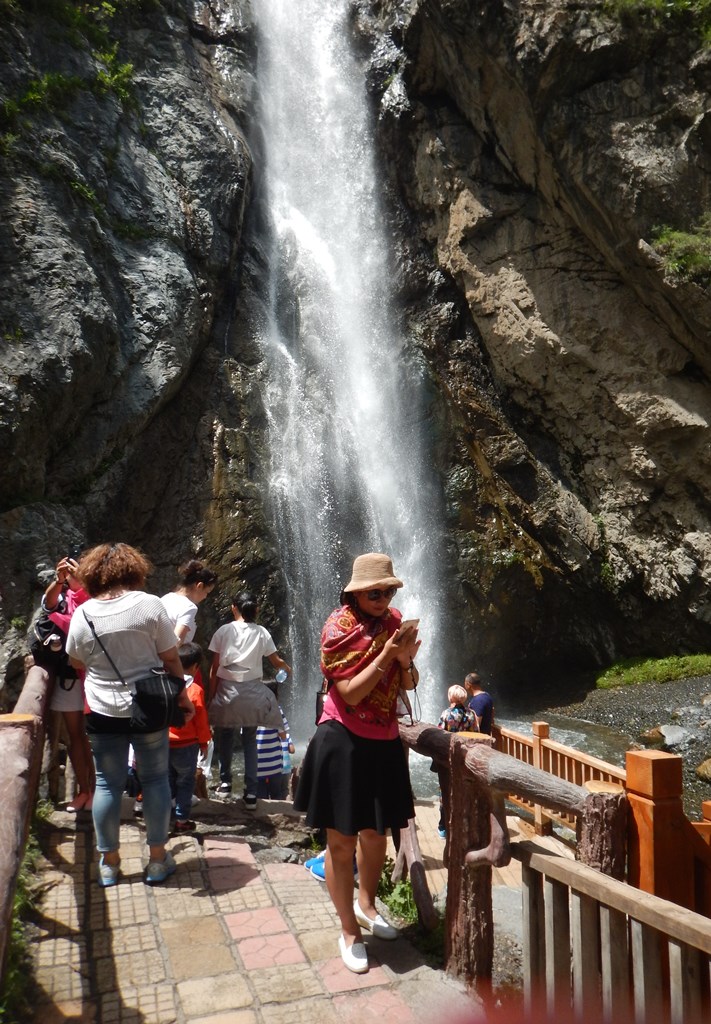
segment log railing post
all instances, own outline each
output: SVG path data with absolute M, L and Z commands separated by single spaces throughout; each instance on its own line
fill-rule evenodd
M 627 801 L 625 791 L 621 785 L 597 780 L 590 780 L 582 786 L 588 792 L 583 810 L 577 821 L 577 858 L 583 863 L 619 880 L 624 880 L 626 872 L 627 848 Z
M 53 680 L 44 669 L 33 665 L 28 669 L 23 687 L 13 713 L 0 716 L 0 805 L 3 815 L 0 831 L 0 979 L 4 978 L 9 935 L 12 924 L 14 894 L 27 840 L 43 762 L 45 722 Z
M 544 771 L 548 770 L 545 757 L 545 752 L 542 741 L 549 738 L 550 730 L 548 723 L 540 721 L 533 721 L 532 726 L 533 742 L 532 755 L 534 767 Z M 544 811 L 541 805 L 536 803 L 534 807 L 534 825 L 536 834 L 542 836 L 552 834 L 552 820 Z
M 631 885 L 690 909 L 694 908 L 694 874 L 690 864 L 685 862 L 685 852 L 688 848 L 685 836 L 687 822 L 682 805 L 682 757 L 656 750 L 628 751 L 626 756 L 627 794 L 629 809 L 628 850 L 628 880 Z
M 702 820 L 705 822 L 711 822 L 711 800 L 707 800 L 702 802 Z

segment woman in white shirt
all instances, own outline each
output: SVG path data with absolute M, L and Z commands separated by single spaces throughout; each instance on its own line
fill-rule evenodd
M 96 786 L 92 811 L 99 854 L 99 885 L 106 887 L 117 884 L 120 864 L 119 835 L 122 796 L 126 781 L 129 744 L 133 745 L 143 792 L 143 803 L 149 858 L 145 879 L 149 885 L 162 883 L 177 867 L 165 845 L 169 829 L 171 801 L 168 773 L 169 757 L 168 728 L 146 734 L 131 731 L 132 682 L 148 674 L 153 668 L 164 669 L 176 677 L 184 678 L 173 627 L 159 598 L 144 592 L 145 579 L 153 567 L 141 552 L 125 543 L 99 545 L 86 552 L 81 558 L 76 573 L 90 597 L 74 614 L 69 627 L 66 648 L 73 666 L 85 669 L 85 696 L 89 711 L 86 724 L 96 770 Z M 195 711 L 184 689 L 178 701 L 190 719 Z M 123 679 L 118 676 L 97 638 L 102 642 Z
M 266 628 L 256 623 L 257 603 L 255 596 L 247 591 L 236 596 L 232 608 L 234 621 L 219 628 L 210 641 L 209 648 L 213 655 L 210 673 L 209 716 L 219 763 L 220 783 L 217 792 L 228 793 L 232 791 L 232 760 L 236 728 L 241 728 L 244 757 L 244 797 L 246 809 L 255 810 L 257 801 L 257 761 L 256 728 L 261 725 L 282 730 L 282 718 L 276 698 L 262 681 L 263 658 L 267 658 L 273 666 L 291 673 L 291 668 L 278 654 L 271 636 Z

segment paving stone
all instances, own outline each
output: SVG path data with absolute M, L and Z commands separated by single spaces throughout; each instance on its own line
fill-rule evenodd
M 371 950 L 367 950 L 370 968 L 366 974 L 356 974 L 348 970 L 339 956 L 317 966 L 317 970 L 327 991 L 332 993 L 347 992 L 388 984 L 389 979 L 372 954 Z
M 213 977 L 183 981 L 177 985 L 177 991 L 186 1018 L 190 1021 L 198 1015 L 204 1016 L 212 1013 L 228 1011 L 251 1006 L 253 1002 L 253 996 L 246 980 L 236 969 L 234 972 Z
M 244 910 L 250 910 L 273 905 L 271 896 L 263 885 L 253 885 L 239 890 L 216 893 L 213 901 L 219 912 L 223 914 L 232 913 Z
M 303 881 L 305 874 L 308 881 L 313 881 L 301 864 L 281 863 L 267 863 L 262 866 L 262 871 L 270 883 L 279 882 L 286 882 Z
M 216 892 L 242 888 L 254 885 L 262 885 L 260 874 L 257 867 L 236 863 L 231 865 L 208 868 L 208 878 L 210 887 Z
M 261 1002 L 265 1004 L 270 1002 L 287 1003 L 307 998 L 311 996 L 324 996 L 324 988 L 316 971 L 306 964 L 297 964 L 284 967 L 276 967 L 269 969 L 251 971 L 250 982 L 254 987 Z
M 273 906 L 250 911 L 244 911 L 233 914 L 225 915 L 225 922 L 232 938 L 238 939 L 289 931 L 289 926 L 280 910 Z
M 178 1020 L 178 1011 L 173 986 L 162 985 L 149 987 L 144 985 L 139 988 L 127 987 L 115 992 L 106 994 L 101 1000 L 99 1020 L 100 1024 L 173 1024 Z
M 246 970 L 251 971 L 257 969 L 301 963 L 305 960 L 304 954 L 294 936 L 286 932 L 256 936 L 242 940 L 237 944 L 238 952 Z
M 311 905 L 282 903 L 286 916 L 290 921 L 295 931 L 299 934 L 315 930 L 329 932 L 335 932 L 336 940 L 340 932 L 339 921 L 334 908 L 329 899 L 329 902 L 317 903 Z
M 241 1010 L 236 1012 L 232 1011 L 225 1013 L 212 1014 L 206 1017 L 191 1018 L 190 1024 L 258 1024 L 258 1020 L 256 1012 L 251 1010 Z
M 338 928 L 334 927 L 324 931 L 299 932 L 298 937 L 299 943 L 304 950 L 308 959 L 312 962 L 323 961 L 333 958 L 334 952 L 338 950 L 338 939 L 339 933 Z
M 366 1024 L 371 1021 L 385 1021 L 389 1024 L 417 1024 L 418 1019 L 409 1005 L 403 1000 L 399 994 L 391 989 L 376 988 L 369 991 L 337 996 L 333 998 L 333 1008 L 339 1020 L 344 1024 Z M 438 1018 L 443 1021 L 447 1018 Z
M 197 945 L 208 945 L 212 948 L 226 943 L 226 936 L 218 918 L 212 915 L 204 916 L 192 916 L 161 924 L 160 929 L 163 940 L 170 951 L 188 946 L 193 947 Z
M 149 976 L 153 983 L 158 983 L 166 979 L 166 970 L 163 957 L 156 947 L 158 943 L 154 941 L 154 950 L 136 953 L 115 955 L 99 960 L 95 966 L 98 991 L 104 994 L 120 988 L 123 992 L 124 986 L 137 989 Z
M 260 1012 L 263 1024 L 339 1024 L 339 1018 L 333 1007 L 332 1002 L 328 999 L 311 999 L 281 1004 L 274 1003 L 262 1007 Z
M 176 979 L 180 981 L 192 978 L 207 977 L 233 972 L 237 969 L 237 963 L 232 951 L 227 945 L 216 945 L 212 947 L 205 945 L 192 945 L 188 941 L 181 947 L 175 947 L 170 950 L 169 955 L 170 965 Z

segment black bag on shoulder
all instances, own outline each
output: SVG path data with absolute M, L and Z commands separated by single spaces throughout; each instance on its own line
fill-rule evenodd
M 148 733 L 159 731 L 170 726 L 179 727 L 185 724 L 185 712 L 177 703 L 179 695 L 185 686 L 184 680 L 171 675 L 163 669 L 154 668 L 145 676 L 141 677 L 132 683 L 136 693 L 132 692 L 131 715 L 131 732 Z M 98 634 L 93 623 L 84 612 L 84 616 L 95 638 L 108 660 L 118 679 L 130 692 L 131 688 L 125 681 Z
M 71 690 L 77 678 L 76 672 L 69 662 L 66 652 L 66 642 L 67 636 L 64 630 L 51 620 L 47 613 L 43 613 L 34 625 L 29 649 L 35 664 L 54 674 L 62 689 Z
M 324 703 L 333 681 L 324 677 L 321 688 L 316 692 L 316 709 L 315 724 L 318 725 L 323 712 Z

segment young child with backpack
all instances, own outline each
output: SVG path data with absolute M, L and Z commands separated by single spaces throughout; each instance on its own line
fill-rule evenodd
M 463 686 L 455 684 L 449 688 L 448 695 L 449 706 L 441 714 L 438 723 L 438 728 L 451 732 L 479 732 L 479 721 L 477 715 L 467 704 L 467 691 Z M 446 829 L 442 799 L 440 793 L 440 817 L 438 827 L 438 835 L 442 838 L 446 838 Z
M 211 737 L 203 687 L 193 679 L 199 669 L 203 651 L 195 642 L 180 645 L 178 652 L 185 674 L 187 694 L 196 710 L 194 716 L 185 726 L 169 728 L 169 766 L 171 793 L 175 801 L 175 831 L 179 833 L 193 831 L 197 825 L 190 817 L 195 786 L 196 774 L 199 752 L 205 753 Z

